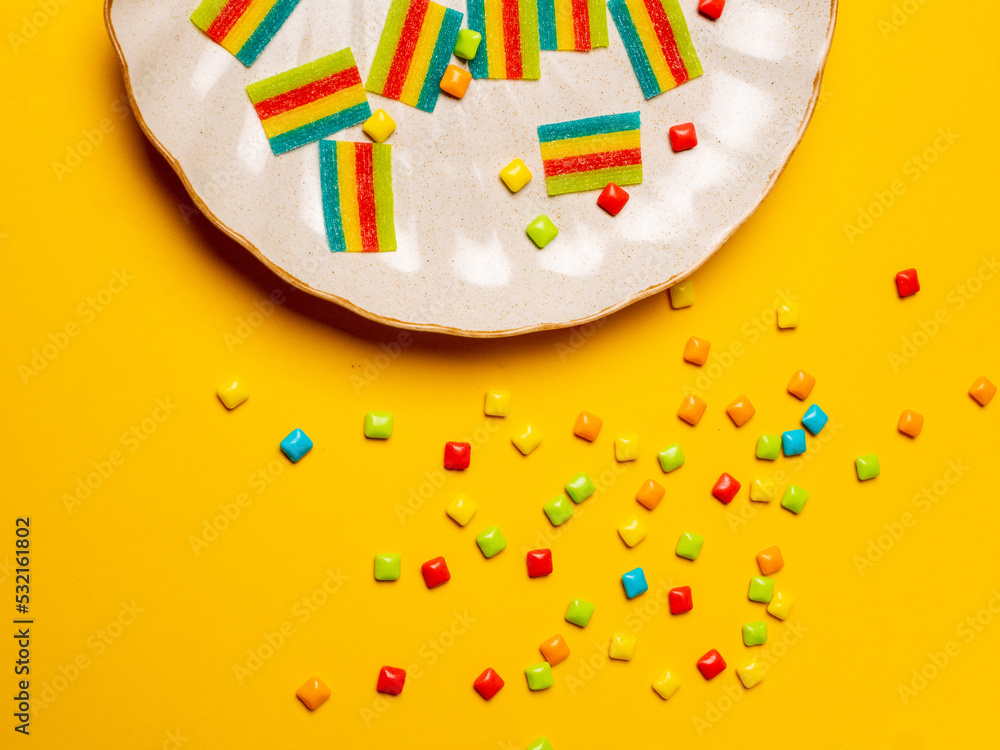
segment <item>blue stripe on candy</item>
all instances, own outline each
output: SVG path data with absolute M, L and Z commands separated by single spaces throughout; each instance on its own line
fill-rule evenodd
M 650 65 L 646 52 L 639 37 L 633 20 L 624 0 L 609 0 L 608 7 L 623 42 L 644 95 L 648 99 L 661 93 L 662 91 Z
M 480 33 L 481 41 L 475 57 L 469 61 L 470 71 L 474 79 L 483 79 L 488 77 L 488 58 L 487 53 L 488 41 L 485 28 L 485 5 L 484 0 L 467 0 L 467 24 L 469 29 Z
M 594 117 L 559 123 L 543 125 L 538 127 L 538 136 L 541 143 L 579 137 L 605 134 L 636 130 L 640 129 L 640 112 L 636 112 Z
M 456 44 L 463 16 L 462 12 L 447 8 L 442 23 L 423 86 L 416 107 L 427 112 L 433 112 L 440 92 L 440 84 Z
M 237 59 L 247 67 L 251 66 L 280 29 L 288 17 L 298 4 L 299 0 L 277 0 L 260 25 L 250 36 L 245 44 L 236 55 Z
M 274 154 L 279 155 L 311 142 L 333 134 L 345 128 L 362 122 L 372 115 L 372 111 L 367 101 L 270 139 L 269 143 Z
M 337 141 L 323 141 L 319 142 L 320 166 L 320 178 L 322 193 L 323 210 L 328 241 L 331 252 L 346 252 L 346 242 L 342 225 L 337 156 Z
M 557 42 L 554 0 L 538 0 L 537 4 L 538 22 L 540 41 L 540 48 L 543 50 L 557 50 Z

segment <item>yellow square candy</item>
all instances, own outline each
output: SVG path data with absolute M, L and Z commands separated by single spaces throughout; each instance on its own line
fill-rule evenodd
M 363 125 L 363 130 L 371 139 L 377 143 L 382 143 L 396 130 L 396 124 L 392 118 L 382 109 L 378 109 L 367 119 Z
M 637 517 L 633 517 L 619 527 L 618 531 L 621 537 L 628 547 L 633 547 L 644 539 L 648 532 L 646 525 L 641 522 Z
M 526 165 L 520 158 L 516 158 L 500 171 L 501 178 L 508 188 L 514 193 L 518 192 L 522 188 L 531 180 L 532 174 Z
M 745 688 L 751 688 L 763 680 L 767 672 L 769 666 L 766 661 L 759 661 L 756 659 L 752 659 L 738 667 L 736 671 Z
M 653 688 L 664 700 L 668 700 L 676 692 L 680 685 L 680 678 L 669 670 L 665 670 L 653 683 Z
M 491 390 L 486 393 L 484 411 L 487 416 L 504 417 L 508 416 L 510 410 L 511 398 L 511 392 L 502 390 Z
M 770 603 L 767 608 L 768 613 L 779 619 L 783 620 L 788 617 L 795 602 L 795 598 L 789 594 L 778 591 L 774 593 Z
M 539 434 L 528 424 L 524 429 L 521 434 L 512 438 L 513 443 L 523 455 L 528 455 L 540 444 L 541 438 Z
M 800 318 L 799 303 L 790 301 L 780 305 L 776 308 L 777 316 L 777 324 L 779 328 L 784 329 L 794 328 L 798 326 Z
M 618 437 L 615 441 L 615 453 L 617 461 L 622 462 L 635 460 L 639 458 L 639 440 L 637 434 L 627 434 Z
M 984 376 L 979 376 L 970 389 L 970 395 L 982 406 L 988 405 L 997 392 L 997 386 Z
M 751 501 L 758 502 L 769 502 L 774 499 L 775 491 L 775 482 L 770 479 L 763 479 L 757 478 L 752 481 L 749 493 Z
M 446 513 L 461 526 L 467 525 L 477 511 L 477 504 L 462 494 L 458 494 L 446 508 Z
M 297 690 L 296 695 L 310 710 L 315 710 L 321 706 L 331 695 L 331 691 L 320 678 L 313 676 Z
M 707 402 L 692 394 L 685 397 L 678 411 L 678 417 L 692 425 L 697 425 L 704 413 L 707 407 Z
M 706 340 L 695 337 L 690 337 L 685 347 L 683 359 L 688 362 L 700 366 L 705 364 L 712 344 Z
M 633 658 L 636 644 L 636 636 L 621 632 L 617 632 L 612 635 L 609 648 L 609 658 L 619 660 L 630 660 Z
M 693 304 L 694 300 L 694 292 L 693 281 L 689 279 L 678 283 L 668 289 L 671 304 L 674 309 L 684 308 Z
M 229 410 L 236 408 L 248 398 L 249 394 L 249 389 L 245 383 L 236 379 L 227 379 L 220 384 L 217 390 L 218 397 Z

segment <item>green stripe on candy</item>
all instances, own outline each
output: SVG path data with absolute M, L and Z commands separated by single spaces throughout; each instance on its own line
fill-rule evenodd
M 191 15 L 190 20 L 200 29 L 207 32 L 208 29 L 225 6 L 229 0 L 204 0 Z
M 277 75 L 247 86 L 248 95 L 254 104 L 288 92 L 351 67 L 357 67 L 351 48 L 346 48 L 335 53 Z
M 677 0 L 661 0 L 672 29 L 675 40 L 689 77 L 694 78 L 702 75 L 703 69 L 691 38 L 683 13 Z
M 539 29 L 537 0 L 518 0 L 519 10 L 520 38 L 522 61 L 522 79 L 540 79 Z
M 547 192 L 550 196 L 589 190 L 602 189 L 610 182 L 614 182 L 620 186 L 642 184 L 642 164 L 589 171 L 567 175 L 561 175 L 546 179 Z
M 590 22 L 590 26 L 591 48 L 609 47 L 606 4 L 604 0 L 588 0 L 588 10 Z
M 410 0 L 393 0 L 390 6 L 385 24 L 365 87 L 367 91 L 379 94 L 384 90 L 388 75 L 399 44 L 406 15 L 410 4 Z
M 375 194 L 376 222 L 380 252 L 396 251 L 397 247 L 394 225 L 393 206 L 393 198 L 391 174 L 391 144 L 375 144 L 373 148 L 373 178 Z

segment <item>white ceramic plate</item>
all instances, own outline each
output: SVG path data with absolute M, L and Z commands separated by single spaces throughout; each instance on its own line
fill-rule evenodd
M 610 48 L 587 52 L 542 52 L 540 81 L 473 81 L 464 100 L 441 96 L 433 115 L 369 93 L 372 109 L 382 107 L 398 122 L 392 143 L 397 252 L 376 254 L 330 253 L 324 231 L 316 143 L 274 158 L 244 88 L 248 84 L 350 45 L 365 79 L 386 17 L 389 0 L 303 0 L 250 70 L 196 29 L 188 18 L 198 0 L 106 0 L 106 23 L 123 63 L 127 87 L 140 125 L 181 177 L 192 198 L 213 222 L 289 282 L 373 319 L 403 327 L 474 336 L 499 336 L 585 323 L 663 289 L 694 271 L 749 217 L 770 190 L 802 136 L 814 107 L 836 17 L 836 0 L 731 0 L 717 23 L 697 14 L 697 0 L 680 0 L 706 75 L 648 101 L 644 100 L 621 41 L 609 16 Z M 536 131 L 537 125 L 638 109 L 641 113 L 644 184 L 627 188 L 632 198 L 619 217 L 610 217 L 596 205 L 597 192 L 547 197 Z M 535 178 L 514 196 L 499 180 L 499 170 L 516 156 L 525 160 Z M 666 138 L 669 126 L 690 120 L 696 124 L 700 143 L 694 150 L 674 155 Z M 541 251 L 525 235 L 526 224 L 543 212 L 560 228 L 559 236 Z M 366 140 L 359 125 L 334 135 L 339 140 Z M 464 12 L 461 0 L 446 3 Z

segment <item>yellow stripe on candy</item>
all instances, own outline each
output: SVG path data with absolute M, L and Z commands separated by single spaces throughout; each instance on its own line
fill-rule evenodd
M 640 130 L 633 130 L 610 134 L 600 134 L 540 143 L 542 160 L 547 161 L 553 159 L 578 156 L 601 152 L 640 148 Z
M 262 121 L 263 126 L 266 136 L 270 139 L 309 124 L 358 104 L 365 102 L 366 98 L 363 86 L 359 83 L 351 87 Z
M 363 247 L 360 229 L 359 208 L 357 197 L 357 182 L 355 166 L 355 147 L 353 143 L 345 142 L 337 142 L 337 159 L 339 192 L 342 224 L 347 251 L 361 251 Z
M 223 40 L 222 46 L 233 54 L 238 53 L 261 24 L 278 0 L 253 0 L 246 10 Z
M 430 3 L 421 28 L 402 92 L 399 101 L 412 106 L 416 106 L 419 100 L 435 48 L 445 13 L 446 8 L 436 3 Z
M 505 49 L 504 40 L 502 10 L 502 0 L 485 0 L 485 25 L 487 44 L 488 77 L 498 79 L 506 78 Z
M 575 38 L 572 0 L 554 0 L 556 36 L 557 50 L 575 50 Z
M 648 11 L 643 0 L 624 0 L 631 16 L 653 72 L 662 92 L 674 88 L 677 84 L 670 71 L 654 28 Z

